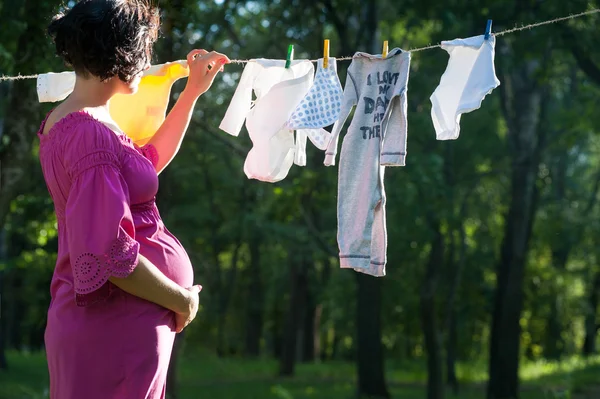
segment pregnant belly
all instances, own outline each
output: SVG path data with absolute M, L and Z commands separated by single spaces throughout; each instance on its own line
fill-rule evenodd
M 147 258 L 151 262 L 169 278 L 181 286 L 187 288 L 193 286 L 193 268 L 189 256 L 181 244 L 165 227 L 161 228 L 136 228 L 136 239 L 140 244 L 140 253 Z

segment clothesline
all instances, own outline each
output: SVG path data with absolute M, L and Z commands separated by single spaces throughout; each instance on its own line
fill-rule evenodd
M 500 36 L 516 32 L 535 28 L 546 25 L 560 22 L 593 14 L 600 12 L 599 8 L 589 10 L 584 12 L 554 19 L 531 24 L 519 27 L 516 27 L 498 32 L 493 34 L 496 36 Z M 4 75 L 0 76 L 0 82 L 5 81 L 10 81 L 26 79 L 36 79 L 39 75 L 28 75 L 6 76 Z M 441 44 L 437 44 L 408 50 L 410 53 L 418 52 L 441 47 Z M 241 60 L 236 59 L 229 61 L 234 64 L 242 64 L 247 63 L 251 60 Z M 345 61 L 352 60 L 353 56 L 346 56 L 342 57 L 336 58 L 337 61 Z M 310 62 L 316 62 L 319 60 L 315 59 Z

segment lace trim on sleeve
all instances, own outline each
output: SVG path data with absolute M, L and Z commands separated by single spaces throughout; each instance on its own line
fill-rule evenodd
M 77 306 L 87 306 L 91 304 L 105 300 L 111 293 L 114 289 L 111 284 L 107 284 L 109 278 L 112 276 L 123 278 L 127 277 L 135 268 L 137 264 L 137 257 L 139 250 L 139 243 L 123 231 L 120 231 L 120 234 L 106 254 L 83 253 L 76 258 L 73 267 L 73 272 Z

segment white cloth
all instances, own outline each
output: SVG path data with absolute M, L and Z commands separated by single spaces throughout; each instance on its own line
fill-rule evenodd
M 491 34 L 488 40 L 483 35 L 464 39 L 457 39 L 450 41 L 443 41 L 440 46 L 448 52 L 450 57 L 447 68 L 441 78 L 440 83 L 430 98 L 432 105 L 431 115 L 436 132 L 437 140 L 447 140 L 458 139 L 460 132 L 460 123 L 461 115 L 475 110 L 479 108 L 485 96 L 501 83 L 496 77 L 494 64 L 495 44 L 495 37 Z
M 299 166 L 306 166 L 306 146 L 307 138 L 319 149 L 323 151 L 327 149 L 327 146 L 331 138 L 331 133 L 321 128 L 316 129 L 302 129 L 296 130 L 296 143 L 294 163 Z
M 38 75 L 37 82 L 37 90 L 38 98 L 40 103 L 47 102 L 58 102 L 64 100 L 74 89 L 76 78 L 75 72 L 69 71 L 65 72 L 55 73 L 52 72 Z M 144 76 L 161 74 L 165 65 L 170 65 L 174 63 L 178 63 L 187 69 L 187 61 L 181 60 L 172 63 L 155 65 L 145 71 Z
M 74 89 L 76 77 L 74 72 L 67 72 L 55 73 L 52 72 L 38 75 L 37 82 L 37 90 L 39 102 L 56 102 L 64 100 Z
M 220 125 L 220 129 L 234 136 L 238 136 L 245 120 L 248 132 L 253 145 L 245 160 L 244 171 L 248 178 L 268 182 L 278 182 L 286 177 L 296 157 L 296 145 L 293 131 L 286 123 L 298 105 L 306 95 L 312 85 L 314 77 L 314 65 L 308 60 L 294 60 L 289 68 L 285 68 L 285 60 L 254 59 L 249 61 L 242 74 L 240 81 L 224 117 Z M 252 102 L 252 91 L 256 94 L 256 100 Z M 301 164 L 303 159 L 297 159 Z
M 327 147 L 331 138 L 331 134 L 323 128 L 335 123 L 339 117 L 341 109 L 341 101 L 343 90 L 337 72 L 337 63 L 335 58 L 330 57 L 327 68 L 323 68 L 323 59 L 317 60 L 317 70 L 314 83 L 305 97 L 298 105 L 288 121 L 287 126 L 292 129 L 296 129 L 296 146 L 295 165 L 306 166 L 306 143 L 307 137 L 319 149 L 324 151 Z

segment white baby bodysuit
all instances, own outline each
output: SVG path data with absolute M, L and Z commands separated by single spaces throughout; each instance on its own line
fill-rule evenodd
M 448 66 L 441 78 L 440 83 L 430 98 L 432 105 L 431 115 L 436 132 L 437 140 L 447 140 L 458 139 L 460 132 L 460 123 L 461 115 L 480 108 L 483 98 L 501 83 L 496 77 L 494 64 L 495 38 L 492 34 L 487 40 L 482 35 L 464 39 L 457 39 L 450 41 L 443 41 L 440 46 L 448 52 L 450 56 Z
M 337 63 L 335 58 L 329 58 L 327 69 L 323 65 L 323 59 L 317 60 L 317 70 L 313 85 L 302 101 L 298 105 L 286 125 L 291 129 L 296 130 L 296 144 L 295 165 L 306 166 L 306 145 L 307 137 L 319 150 L 326 150 L 332 135 L 324 128 L 336 122 L 340 114 L 343 91 L 337 72 Z
M 286 123 L 298 105 L 306 95 L 312 85 L 314 77 L 314 65 L 308 60 L 293 60 L 289 68 L 285 68 L 285 60 L 254 59 L 249 61 L 244 70 L 235 93 L 220 125 L 220 129 L 234 136 L 238 135 L 245 121 L 248 132 L 253 144 L 244 164 L 244 171 L 248 178 L 268 182 L 278 182 L 286 177 L 295 159 L 296 147 L 293 131 Z M 252 91 L 256 94 L 256 100 L 252 102 Z

